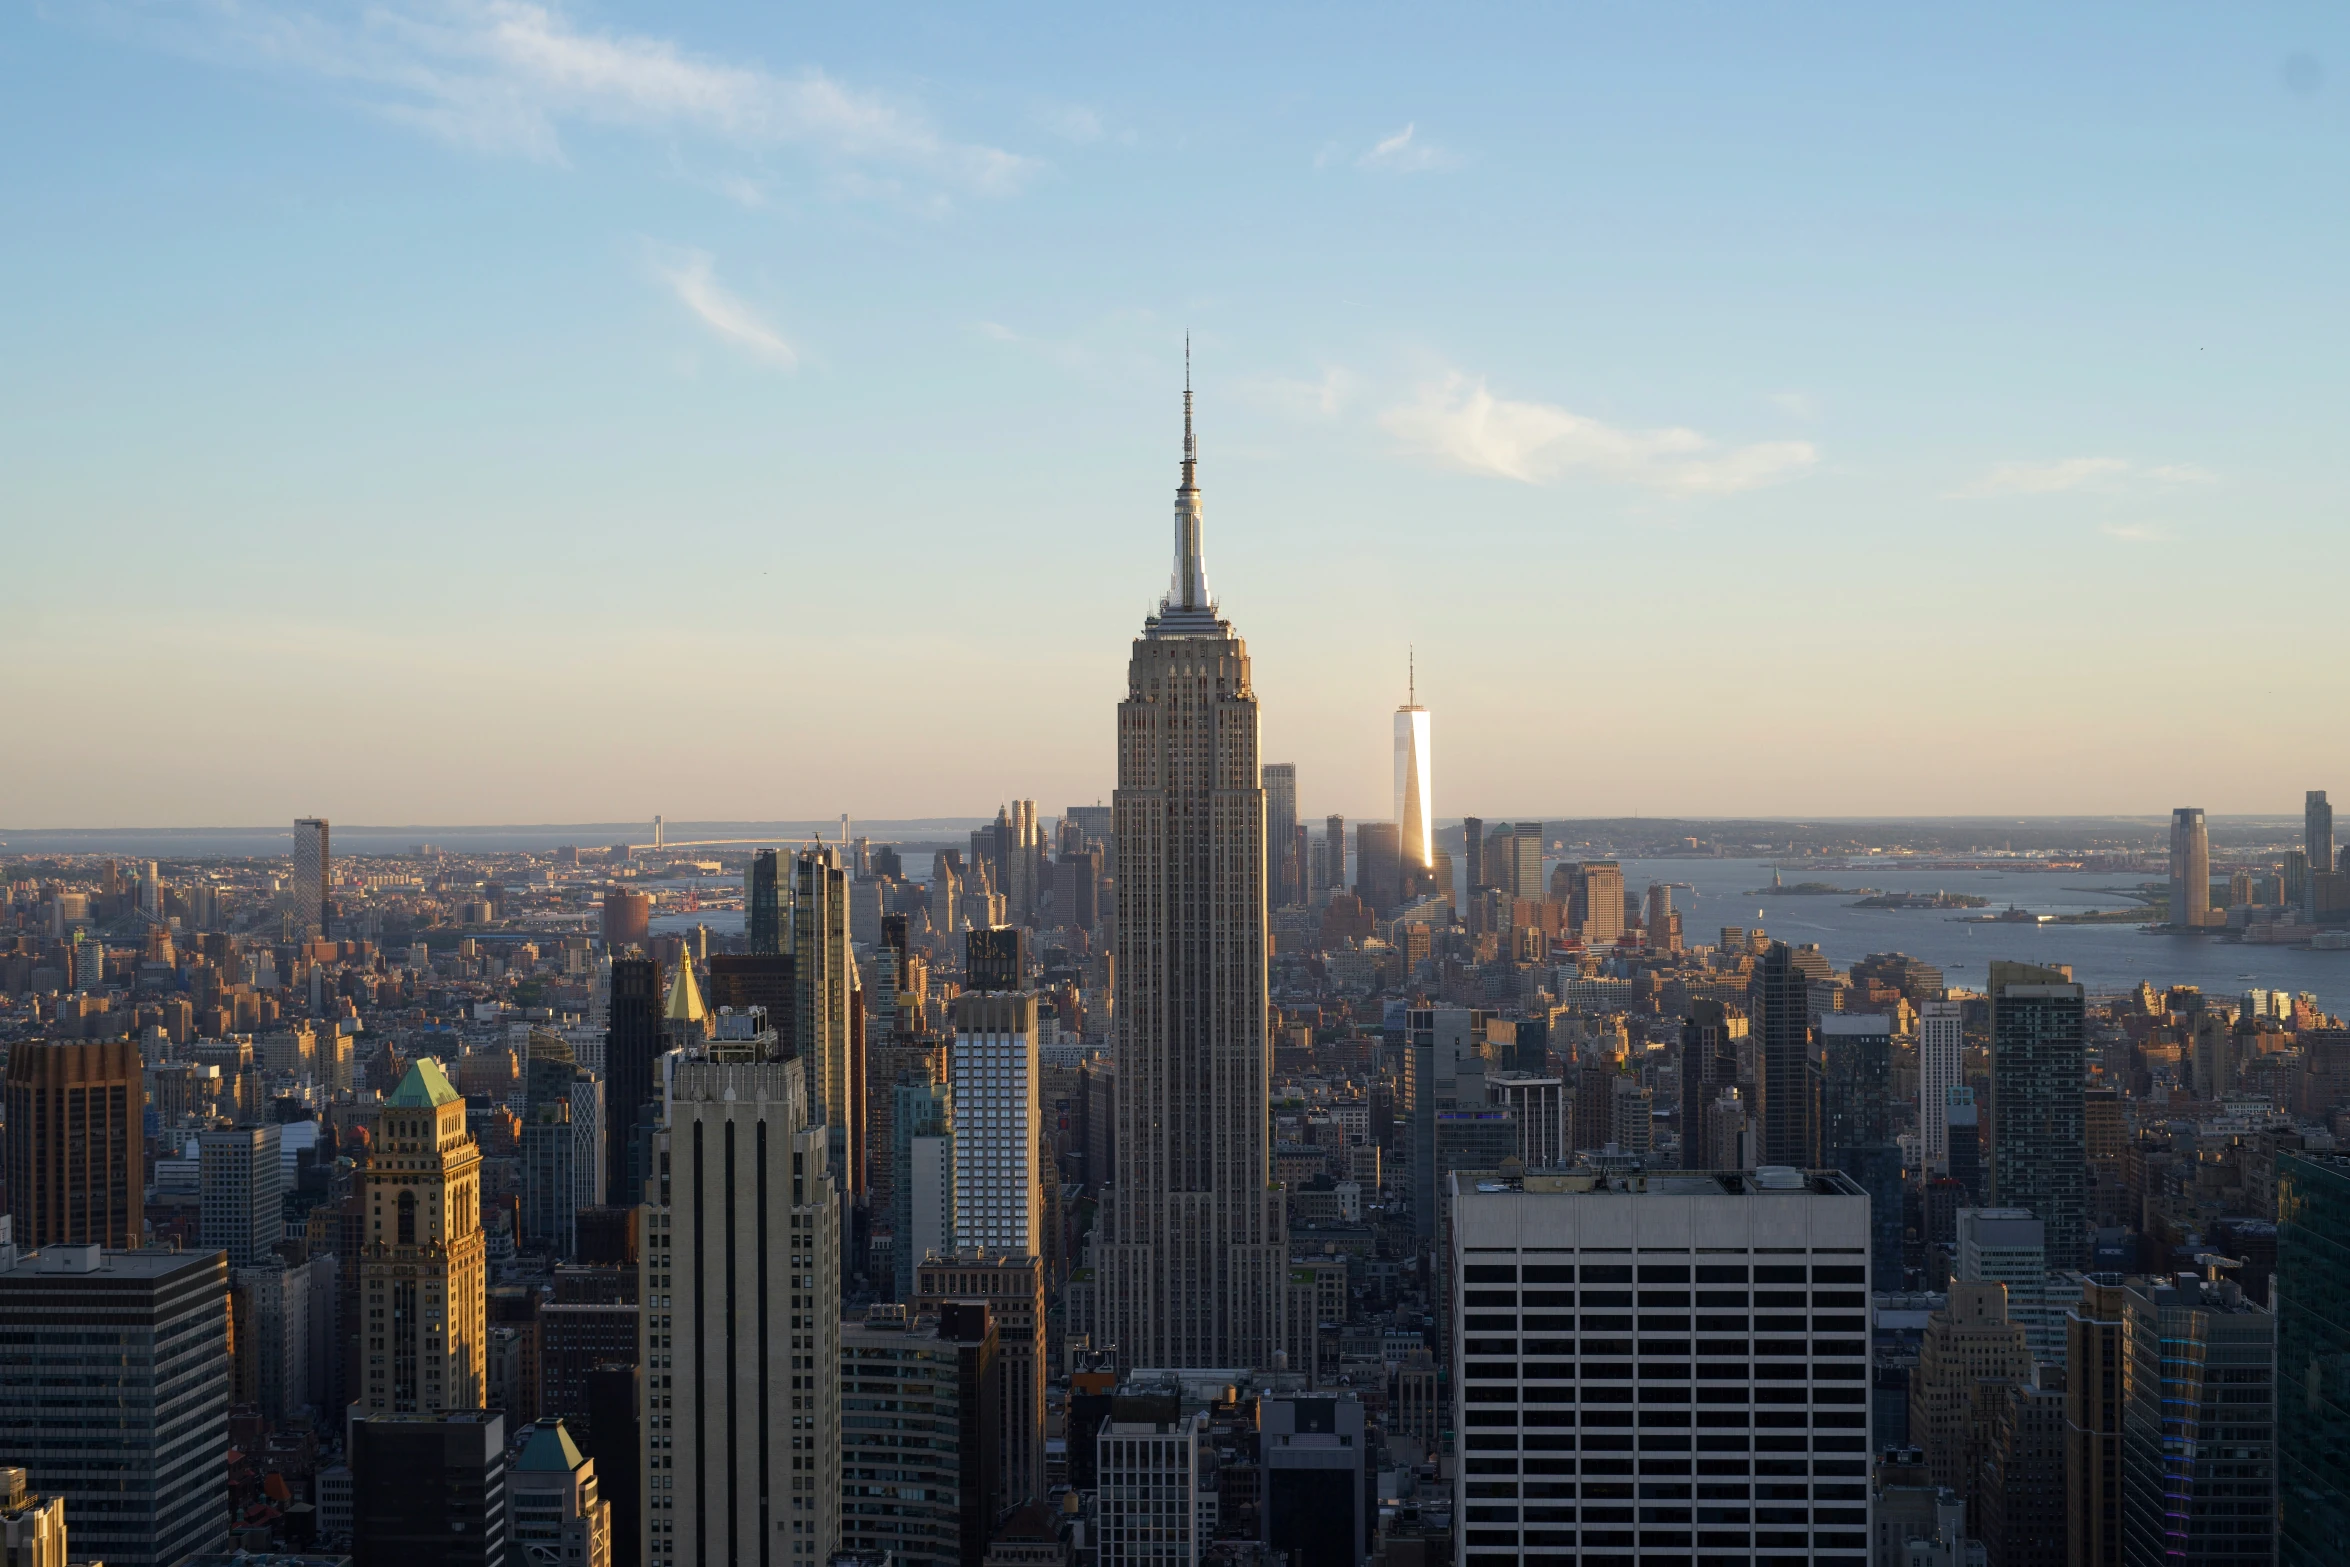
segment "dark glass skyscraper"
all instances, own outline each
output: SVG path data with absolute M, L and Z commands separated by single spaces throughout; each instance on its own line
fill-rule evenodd
M 648 957 L 613 958 L 606 1049 L 606 1202 L 630 1209 L 643 1200 L 641 1151 L 632 1172 L 631 1139 L 643 1146 L 636 1129 L 646 1108 L 653 1102 L 653 1062 L 662 1050 L 662 998 L 658 963 Z
M 1989 1201 L 1995 1206 L 2025 1208 L 2045 1224 L 2048 1269 L 2055 1271 L 2083 1269 L 2087 1265 L 2089 1244 L 2089 1175 L 2085 1138 L 2084 991 L 2060 970 L 1994 960 L 1989 973 L 1992 1022 L 1992 1084 Z
M 1689 1168 L 1707 1168 L 1707 1162 L 1701 1155 L 1704 1106 L 1717 1100 L 1723 1087 L 1734 1087 L 1739 1079 L 1735 1039 L 1731 1038 L 1727 1007 L 1717 999 L 1695 998 L 1682 1030 L 1680 1133 L 1682 1163 Z
M 1810 1034 L 1808 1024 L 1809 978 L 1786 942 L 1773 942 L 1755 969 L 1749 983 L 1749 1018 L 1756 1067 L 1758 1112 L 1761 1124 L 1759 1164 L 1811 1168 L 1820 1163 L 1814 1100 L 1808 1057 Z
M 2278 1231 L 2277 1271 L 2272 1286 L 2276 1309 L 2279 1445 L 2283 1529 L 2278 1560 L 2281 1567 L 2319 1567 L 2340 1562 L 2350 1534 L 2350 1385 L 2350 1157 L 2279 1151 L 2276 1164 Z
M 1872 1274 L 1888 1289 L 1902 1279 L 1903 1192 L 1901 1155 L 1892 1130 L 1891 1018 L 1880 1014 L 1825 1013 L 1821 1017 L 1812 1048 L 1812 1066 L 1816 1084 L 1821 1163 L 1848 1173 L 1869 1195 Z
M 796 1059 L 796 965 L 793 953 L 781 951 L 756 951 L 748 953 L 712 954 L 707 965 L 708 990 L 707 1003 L 712 1009 L 731 1008 L 740 1013 L 755 1007 L 765 1009 L 767 1025 L 778 1033 L 778 1059 Z
M 784 950 L 785 889 L 780 877 L 778 851 L 763 848 L 752 859 L 747 890 L 746 911 L 748 950 L 753 955 L 781 954 Z
M 1027 976 L 1028 963 L 1027 932 L 1017 925 L 975 928 L 966 933 L 966 992 L 1015 991 L 1029 988 Z

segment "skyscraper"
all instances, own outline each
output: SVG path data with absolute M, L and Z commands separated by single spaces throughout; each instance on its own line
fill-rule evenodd
M 2121 1463 L 2121 1553 L 2124 1567 L 2263 1567 L 2277 1559 L 2277 1326 L 2275 1317 L 2230 1281 L 2200 1280 L 2191 1273 L 2130 1284 L 2121 1293 L 2125 1379 Z M 2327 1560 L 2341 1561 L 2343 1540 L 2329 1540 Z M 2338 1489 L 2343 1476 L 2332 1470 L 2325 1483 Z
M 2089 1177 L 2085 1139 L 2084 991 L 2060 970 L 1995 960 L 1988 966 L 1992 1038 L 1990 1200 L 1995 1206 L 2025 1208 L 2045 1224 L 2048 1268 L 2078 1271 L 2088 1263 Z
M 808 1078 L 808 1121 L 829 1128 L 832 1169 L 845 1195 L 859 1191 L 864 1152 L 852 1102 L 850 995 L 855 975 L 848 928 L 848 880 L 833 848 L 819 846 L 798 853 L 792 926 L 797 1002 L 793 1035 Z
M 227 1539 L 228 1416 L 232 1393 L 227 1266 L 215 1250 L 112 1250 L 55 1243 L 0 1270 L 0 1428 L 8 1431 L 7 1453 L 42 1494 L 64 1497 L 75 1556 L 130 1567 L 172 1567 L 192 1553 L 222 1549 Z
M 1264 806 L 1258 763 L 1258 709 L 1245 642 L 1217 613 L 1205 572 L 1190 390 L 1186 386 L 1184 451 L 1175 507 L 1175 561 L 1168 594 L 1132 646 L 1127 699 L 1118 708 L 1115 816 L 1119 868 L 1114 1006 L 1118 1069 L 1116 1168 L 1103 1242 L 1097 1245 L 1101 1342 L 1128 1365 L 1266 1367 L 1282 1342 L 1287 1250 L 1283 1195 L 1270 1181 Z
M 1294 843 L 1297 820 L 1297 777 L 1295 764 L 1265 764 L 1261 770 L 1266 803 L 1266 837 L 1268 860 L 1269 900 L 1277 908 L 1305 901 L 1303 868 L 1296 863 Z
M 232 1269 L 261 1267 L 274 1256 L 284 1235 L 281 1127 L 273 1125 L 208 1128 L 199 1136 L 200 1242 L 226 1251 Z
M 729 1059 L 721 1042 L 690 1053 L 674 1070 L 640 1265 L 640 1363 L 646 1368 L 644 1561 L 653 1567 L 770 1561 L 777 1567 L 816 1567 L 837 1547 L 840 1515 L 840 1207 L 828 1166 L 828 1132 L 808 1116 L 808 1086 L 797 1063 Z
M 1484 868 L 1484 820 L 1478 817 L 1466 817 L 1463 822 L 1464 874 L 1466 879 L 1465 892 L 1471 896 L 1482 890 L 1486 883 Z
M 782 954 L 785 929 L 785 903 L 777 850 L 763 848 L 754 854 L 750 866 L 746 891 L 746 918 L 749 953 L 756 955 Z
M 1735 1089 L 1739 1080 L 1737 1048 L 1728 1007 L 1717 998 L 1694 997 L 1682 1030 L 1682 1049 L 1679 1070 L 1682 1093 L 1679 1123 L 1681 1167 L 1693 1170 L 1716 1168 L 1703 1134 L 1705 1109 L 1719 1100 L 1724 1089 Z
M 34 1041 L 14 1044 L 6 1067 L 6 1175 L 15 1244 L 30 1251 L 56 1242 L 89 1243 L 120 1250 L 142 1246 L 144 1182 L 142 1114 L 144 1103 L 140 1052 L 135 1041 Z
M 2314 921 L 2319 914 L 2318 875 L 2335 869 L 2333 815 L 2325 790 L 2310 790 L 2305 793 L 2305 850 L 2308 868 L 2304 880 L 2304 918 Z
M 294 865 L 290 894 L 290 905 L 303 932 L 323 932 L 331 867 L 328 823 L 325 819 L 303 818 L 294 823 Z
M 1928 1173 L 1947 1174 L 1950 1160 L 1947 1109 L 1948 1090 L 1961 1082 L 1964 1042 L 1962 1004 L 1948 1001 L 1928 1001 L 1920 1008 L 1918 1057 L 1919 1069 L 1919 1124 L 1922 1158 Z
M 2175 926 L 2198 927 L 2211 923 L 2208 840 L 2204 812 L 2199 808 L 2180 807 L 2173 811 L 2170 848 L 2170 923 Z
M 434 1059 L 419 1056 L 381 1110 L 361 1182 L 363 1241 L 358 1264 L 358 1310 L 365 1313 L 359 1403 L 371 1412 L 436 1414 L 484 1407 L 486 1384 L 486 1256 L 480 1221 L 480 1152 L 466 1127 L 465 1102 Z
M 930 1075 L 928 1070 L 893 1084 L 890 1208 L 896 1300 L 910 1299 L 914 1289 L 917 1265 L 931 1252 L 950 1252 L 954 1246 L 954 1117 L 952 1093 L 946 1082 Z
M 1530 1562 L 1868 1562 L 1869 1369 L 1866 1195 L 1840 1174 L 1690 1175 L 1656 1172 L 1637 1182 L 1618 1177 L 1581 1192 L 1529 1175 L 1520 1183 L 1455 1175 L 1449 1272 L 1461 1315 L 1450 1368 L 1455 1428 L 1462 1433 L 1455 1492 L 1462 1567 L 1519 1567 Z M 1751 1496 L 1791 1504 L 1751 1511 L 1764 1532 L 1749 1532 L 1748 1476 L 1784 1476 Z
M 976 992 L 1024 990 L 1028 982 L 1029 950 L 1025 929 L 1009 925 L 974 929 L 966 933 L 965 989 Z
M 1892 1134 L 1892 1018 L 1879 1013 L 1824 1013 L 1816 1030 L 1812 1056 L 1817 1094 L 1820 1164 L 1843 1171 L 1869 1195 L 1873 1275 L 1889 1287 L 1902 1280 L 1902 1158 Z
M 1394 726 L 1394 819 L 1398 827 L 1400 859 L 1406 874 L 1423 877 L 1436 865 L 1431 795 L 1430 719 L 1428 710 L 1416 703 L 1416 669 L 1409 680 L 1407 703 L 1396 710 Z
M 1544 891 L 1542 863 L 1543 824 L 1539 821 L 1521 821 L 1514 825 L 1511 842 L 1511 893 L 1514 898 L 1533 900 L 1542 898 Z
M 2280 1475 L 2283 1522 L 2280 1557 L 2281 1567 L 2317 1567 L 2337 1561 L 2344 1541 L 2350 1538 L 2350 1497 L 2341 1480 L 2350 1470 L 2350 1396 L 2345 1396 L 2341 1369 L 2350 1363 L 2350 1156 L 2281 1150 L 2276 1161 L 2278 1234 L 2277 1265 L 2272 1287 L 2276 1313 Z
M 2128 1365 L 2123 1349 L 2124 1285 L 2108 1276 L 2085 1280 L 2080 1300 L 2067 1311 L 2065 1481 L 2068 1503 L 2066 1559 L 2069 1567 L 2121 1567 L 2121 1444 Z
M 1644 920 L 1647 947 L 1652 950 L 1669 951 L 1674 949 L 1672 893 L 1670 885 L 1665 883 L 1651 883 L 1647 890 Z
M 1569 903 L 1569 923 L 1587 945 L 1598 946 L 1615 942 L 1624 934 L 1625 922 L 1624 885 L 1620 864 L 1612 860 L 1598 860 L 1559 865 L 1553 873 L 1553 897 Z
M 1043 1247 L 1043 1193 L 1040 1161 L 1041 1075 L 1035 993 L 1017 991 L 965 994 L 958 1002 L 955 1034 L 950 1047 L 950 1076 L 956 1113 L 953 1149 L 956 1200 L 955 1245 L 972 1250 L 1041 1256 Z
M 1760 1135 L 1758 1159 L 1761 1164 L 1810 1169 L 1820 1162 L 1813 1089 L 1809 1074 L 1808 975 L 1795 962 L 1795 953 L 1785 942 L 1773 942 L 1749 979 L 1748 1006 L 1755 1064 Z
M 648 1106 L 656 1102 L 653 1079 L 654 1061 L 661 1051 L 661 997 L 659 964 L 649 957 L 615 957 L 611 963 L 608 1025 L 605 1052 L 606 1089 L 605 1112 L 607 1204 L 631 1208 L 644 1200 L 644 1143 L 637 1133 Z

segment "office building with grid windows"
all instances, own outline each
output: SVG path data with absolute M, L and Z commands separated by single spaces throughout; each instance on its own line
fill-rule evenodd
M 1868 1370 L 1869 1198 L 1842 1172 L 1769 1167 L 1749 1173 L 1529 1174 L 1512 1180 L 1455 1176 L 1452 1268 L 1460 1315 L 1452 1367 L 1460 1462 L 1456 1501 L 1462 1567 L 1733 1567 L 1867 1567 L 1870 1531 Z

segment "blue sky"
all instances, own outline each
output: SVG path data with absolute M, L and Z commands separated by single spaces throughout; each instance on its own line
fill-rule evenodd
M 1255 655 L 1268 759 L 1296 759 L 1306 810 L 1386 814 L 1388 721 L 1411 646 L 1435 721 L 1439 815 L 2283 810 L 2309 786 L 2350 787 L 2337 590 L 2344 512 L 2346 22 L 2333 7 L 1766 7 L 901 9 L 242 1 L 10 7 L 0 28 L 0 482 L 15 739 L 0 750 L 0 821 L 23 826 L 267 821 L 305 811 L 377 822 L 914 815 L 1106 798 L 1127 638 L 1165 581 L 1184 333 L 1194 340 L 1212 580 Z

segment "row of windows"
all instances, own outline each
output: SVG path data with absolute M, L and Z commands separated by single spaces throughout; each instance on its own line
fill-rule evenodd
M 1651 1313 L 1639 1316 L 1585 1311 L 1580 1318 L 1585 1332 L 1634 1332 L 1635 1321 L 1642 1332 L 1696 1332 L 1759 1333 L 1866 1333 L 1866 1315 L 1742 1315 L 1711 1313 L 1664 1315 Z M 1577 1316 L 1571 1313 L 1530 1312 L 1520 1315 L 1471 1311 L 1461 1319 L 1464 1332 L 1516 1332 L 1521 1324 L 1527 1332 L 1576 1332 Z
M 1867 1340 L 1814 1336 L 1790 1338 L 1742 1336 L 1721 1338 L 1651 1337 L 1649 1333 L 1689 1334 L 1688 1318 L 1676 1323 L 1642 1322 L 1642 1338 L 1590 1336 L 1595 1332 L 1630 1332 L 1629 1327 L 1586 1319 L 1584 1338 L 1466 1337 L 1463 1342 L 1463 1354 L 1513 1356 L 1521 1351 L 1528 1356 L 1573 1355 L 1580 1341 L 1583 1355 L 1630 1356 L 1637 1341 L 1640 1354 L 1686 1356 L 1693 1352 L 1699 1356 L 1743 1358 L 1748 1355 L 1800 1355 L 1806 1352 L 1830 1357 L 1867 1354 Z M 1847 1326 L 1839 1319 L 1816 1319 L 1822 1323 L 1837 1321 L 1837 1328 L 1822 1326 L 1813 1330 L 1815 1334 L 1864 1331 L 1856 1325 Z M 1805 1332 L 1799 1318 L 1792 1327 L 1755 1325 L 1754 1334 Z M 1471 1335 L 1489 1330 L 1484 1323 L 1472 1318 L 1464 1327 Z
M 1806 1283 L 1865 1284 L 1866 1267 L 1849 1264 L 1735 1264 L 1703 1263 L 1692 1266 L 1685 1264 L 1639 1264 L 1636 1281 L 1642 1284 L 1801 1284 Z M 1509 1264 L 1467 1263 L 1462 1270 L 1465 1283 L 1578 1283 L 1578 1265 L 1529 1262 L 1522 1267 Z M 1583 1263 L 1579 1267 L 1581 1283 L 1634 1283 L 1636 1271 L 1632 1265 Z
M 1602 1308 L 1629 1309 L 1637 1303 L 1641 1309 L 1688 1310 L 1693 1304 L 1699 1309 L 1801 1310 L 1807 1307 L 1862 1309 L 1867 1305 L 1866 1291 L 1852 1290 L 1807 1292 L 1800 1290 L 1637 1290 L 1505 1290 L 1471 1287 L 1462 1291 L 1462 1304 L 1466 1309 L 1573 1308 L 1580 1304 L 1583 1309 Z

